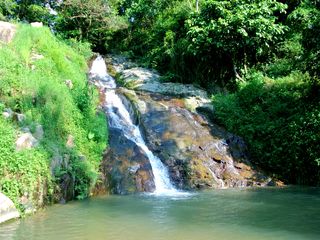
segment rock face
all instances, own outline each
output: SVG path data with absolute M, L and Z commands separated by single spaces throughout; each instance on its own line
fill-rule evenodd
M 109 131 L 109 149 L 105 155 L 102 165 L 102 171 L 106 177 L 105 182 L 111 193 L 124 194 L 136 192 L 152 192 L 155 188 L 151 166 L 147 157 L 143 151 L 132 141 L 122 134 L 120 130 L 112 128 Z
M 16 26 L 7 22 L 0 21 L 0 43 L 2 42 L 7 43 L 11 42 L 15 34 L 16 30 Z
M 14 205 L 14 204 L 10 199 L 0 192 L 0 224 L 7 221 L 12 219 L 19 218 L 20 216 L 19 212 L 17 210 Z
M 246 146 L 242 139 L 227 132 L 210 121 L 214 113 L 214 109 L 205 91 L 194 86 L 174 83 L 162 83 L 159 76 L 156 72 L 136 67 L 131 68 L 125 67 L 121 61 L 113 58 L 108 61 L 116 63 L 114 69 L 121 70 L 117 74 L 123 87 L 118 89 L 118 94 L 125 96 L 123 102 L 131 102 L 125 104 L 133 119 L 139 126 L 143 133 L 147 146 L 168 167 L 170 179 L 178 189 L 194 189 L 240 187 L 253 186 L 265 186 L 272 180 L 251 166 L 247 156 Z M 152 169 L 147 158 L 135 143 L 129 140 L 116 129 L 110 128 L 110 149 L 106 154 L 102 166 L 102 171 L 106 177 L 104 181 L 106 186 L 114 193 L 128 193 L 138 191 L 152 191 L 154 187 Z
M 131 91 L 131 99 L 136 102 L 135 106 L 139 113 L 140 119 L 140 124 L 145 133 L 145 137 L 150 148 L 166 165 L 169 169 L 171 179 L 177 187 L 182 189 L 240 187 L 258 185 L 267 185 L 268 179 L 258 172 L 253 169 L 246 157 L 245 145 L 240 138 L 226 132 L 222 129 L 210 123 L 201 115 L 192 113 L 186 109 L 183 100 L 166 96 L 159 94 L 148 94 L 141 92 L 136 94 L 134 99 Z

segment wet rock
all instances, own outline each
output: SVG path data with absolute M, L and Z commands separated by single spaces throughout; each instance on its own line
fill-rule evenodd
M 74 189 L 75 180 L 74 177 L 70 176 L 69 174 L 65 173 L 60 178 L 60 189 L 61 193 L 60 200 L 61 203 L 73 200 L 75 196 Z
M 6 196 L 0 192 L 0 223 L 2 223 L 8 221 L 12 219 L 19 218 L 20 216 L 20 214 L 16 208 L 13 202 Z
M 136 93 L 139 100 L 145 102 L 146 108 L 140 111 L 140 123 L 143 128 L 147 142 L 150 148 L 165 164 L 169 169 L 171 179 L 177 187 L 186 189 L 191 188 L 214 188 L 241 187 L 253 185 L 261 185 L 260 180 L 256 178 L 257 172 L 246 162 L 237 162 L 231 153 L 231 148 L 225 139 L 220 135 L 214 135 L 208 122 L 199 115 L 192 113 L 186 109 L 176 105 L 177 100 L 163 95 L 156 94 Z M 138 110 L 140 105 L 135 105 Z M 225 133 L 225 137 L 230 136 Z
M 221 188 L 255 186 L 265 185 L 269 182 L 267 177 L 261 172 L 255 170 L 248 160 L 246 145 L 242 139 L 227 132 L 210 121 L 214 112 L 212 104 L 205 91 L 190 85 L 175 83 L 162 83 L 158 74 L 154 71 L 136 67 L 127 69 L 120 67 L 119 78 L 124 87 L 117 89 L 117 93 L 126 97 L 123 101 L 127 107 L 135 123 L 139 125 L 149 148 L 168 168 L 171 180 L 177 188 L 186 189 Z M 104 180 L 104 185 L 113 193 L 119 193 L 123 194 L 140 191 L 150 191 L 154 190 L 153 174 L 148 159 L 141 150 L 134 142 L 122 135 L 118 129 L 110 128 L 110 146 L 104 158 L 101 170 Z M 117 60 L 111 59 L 112 63 Z
M 213 112 L 214 111 L 213 106 L 210 99 L 206 98 L 197 97 L 191 96 L 192 97 L 187 97 L 184 99 L 186 108 L 192 112 L 197 112 L 197 109 L 202 107 L 203 109 L 208 108 L 208 112 L 209 111 Z
M 27 132 L 22 134 L 21 134 L 16 141 L 16 150 L 19 151 L 25 149 L 29 149 L 34 147 L 38 145 L 38 143 L 37 139 L 35 139 L 31 133 Z
M 109 134 L 110 138 L 109 143 L 109 148 L 104 157 L 102 168 L 103 175 L 106 176 L 105 183 L 106 187 L 111 193 L 124 194 L 136 192 L 152 192 L 155 188 L 153 178 L 152 169 L 149 161 L 143 150 L 132 141 L 122 134 L 119 129 L 109 128 Z
M 128 170 L 130 171 L 128 172 L 135 173 L 139 170 L 140 166 L 141 167 L 138 163 L 137 165 L 134 165 L 130 167 L 129 168 Z
M 57 154 L 51 159 L 50 164 L 51 175 L 56 176 L 58 180 L 58 184 L 54 190 L 54 202 L 61 203 L 63 204 L 74 199 L 75 195 L 75 177 L 68 173 L 68 169 L 70 169 L 70 156 L 71 155 L 67 154 L 61 155 Z
M 108 66 L 112 66 L 113 69 L 114 67 L 115 72 L 119 72 L 118 73 L 126 69 L 134 68 L 137 67 L 137 64 L 131 61 L 127 58 L 123 56 L 117 55 L 108 55 L 106 59 L 105 59 Z M 116 74 L 117 73 L 112 74 L 112 73 L 110 74 L 114 77 Z M 108 71 L 109 73 L 111 72 L 109 71 Z
M 143 68 L 136 68 L 126 69 L 120 73 L 120 77 L 121 81 L 125 87 L 129 87 L 129 88 L 137 90 L 150 92 L 155 93 L 160 93 L 165 95 L 186 97 L 191 96 L 203 98 L 208 98 L 206 91 L 198 88 L 190 84 L 184 84 L 168 82 L 162 83 L 160 80 L 160 76 L 154 71 Z
M 267 186 L 280 187 L 286 186 L 285 185 L 283 182 L 276 179 L 268 179 L 270 180 L 267 184 Z
M 16 25 L 6 22 L 0 21 L 0 42 L 7 43 L 11 42 L 15 34 L 16 30 Z

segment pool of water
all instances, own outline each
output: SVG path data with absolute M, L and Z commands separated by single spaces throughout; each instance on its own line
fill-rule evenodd
M 24 219 L 0 225 L 0 239 L 65 240 L 71 239 L 110 240 L 182 240 L 247 239 L 291 239 L 320 239 L 320 189 L 314 188 L 286 188 L 280 189 L 270 188 L 268 189 L 223 190 L 208 191 L 176 196 L 157 196 L 144 194 L 127 196 L 108 196 L 93 198 L 88 200 L 71 202 L 65 205 L 55 205 Z

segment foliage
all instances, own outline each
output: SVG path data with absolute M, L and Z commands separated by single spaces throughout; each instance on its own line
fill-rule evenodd
M 45 6 L 48 4 L 54 5 L 55 1 L 53 0 L 21 0 L 17 1 L 13 0 L 3 0 L 0 4 L 0 19 L 4 20 L 7 19 L 12 19 L 16 20 L 32 22 L 39 21 L 48 24 L 52 21 L 53 17 L 50 13 L 49 9 Z
M 302 32 L 302 43 L 306 51 L 305 56 L 307 64 L 307 69 L 311 74 L 315 76 L 320 77 L 320 45 L 319 41 L 320 37 L 320 2 L 318 1 L 314 1 L 315 2 L 314 4 L 310 6 L 312 14 L 309 19 L 310 23 L 306 29 Z
M 116 16 L 111 4 L 104 0 L 64 0 L 58 7 L 59 16 L 55 26 L 57 31 L 65 38 L 73 38 L 79 41 L 86 41 L 91 43 L 97 50 L 103 51 L 105 42 L 109 34 L 116 29 L 124 27 L 125 25 L 121 18 Z
M 14 12 L 15 8 L 17 7 L 17 3 L 15 1 L 11 0 L 2 0 L 0 3 L 0 20 L 4 20 L 7 18 L 5 17 L 11 16 Z
M 104 114 L 96 114 L 97 93 L 86 82 L 86 66 L 84 57 L 88 60 L 91 55 L 90 47 L 101 52 L 116 50 L 135 58 L 143 65 L 155 68 L 161 72 L 164 80 L 198 84 L 213 92 L 220 86 L 227 94 L 215 94 L 216 119 L 228 129 L 244 137 L 248 142 L 252 156 L 258 165 L 291 183 L 319 184 L 319 121 L 320 37 L 320 2 L 316 0 L 260 0 L 256 1 L 242 0 L 202 0 L 198 1 L 180 0 L 169 1 L 157 0 L 67 0 L 60 2 L 52 0 L 2 0 L 0 4 L 0 19 L 12 19 L 26 21 L 41 21 L 54 27 L 55 33 L 67 41 L 57 41 L 46 28 L 38 30 L 22 27 L 11 46 L 0 48 L 0 107 L 10 107 L 17 112 L 24 112 L 27 116 L 25 123 L 31 128 L 37 122 L 44 126 L 45 136 L 41 144 L 39 159 L 65 154 L 70 156 L 70 166 L 59 169 L 56 181 L 66 172 L 76 180 L 76 192 L 79 198 L 85 197 L 96 178 L 102 150 L 105 146 L 106 129 Z M 64 146 L 70 134 L 75 138 L 75 147 L 71 149 Z M 58 17 L 54 18 L 48 14 L 47 3 L 58 12 Z M 65 80 L 71 80 L 73 88 L 68 90 Z M 36 60 L 37 54 L 41 54 L 45 58 Z
M 18 206 L 20 210 L 23 210 L 20 204 L 19 198 L 24 195 L 31 196 L 35 195 L 42 191 L 48 191 L 45 197 L 49 198 L 52 193 L 51 177 L 48 170 L 48 157 L 46 152 L 40 148 L 32 150 L 26 150 L 18 152 L 15 149 L 15 140 L 17 133 L 10 123 L 0 117 L 0 136 L 1 134 L 0 143 L 0 191 L 7 195 Z
M 130 49 L 134 56 L 141 57 L 143 62 L 148 65 L 156 68 L 162 73 L 166 74 L 168 79 L 188 83 L 197 83 L 204 86 L 209 86 L 213 84 L 227 85 L 229 83 L 234 84 L 232 80 L 236 77 L 241 78 L 241 73 L 248 67 L 256 64 L 260 61 L 268 59 L 272 50 L 282 38 L 287 27 L 279 22 L 279 16 L 285 12 L 286 5 L 274 0 L 261 0 L 254 2 L 246 0 L 218 1 L 214 0 L 206 1 L 200 1 L 200 10 L 196 11 L 195 4 L 185 0 L 178 0 L 170 2 L 164 1 L 152 1 L 141 0 L 137 1 L 124 1 L 122 9 L 129 20 L 129 28 L 115 35 L 113 40 L 122 51 Z M 119 41 L 124 45 L 118 45 Z
M 42 125 L 44 130 L 44 137 L 41 142 L 41 156 L 36 154 L 34 158 L 45 158 L 47 164 L 53 156 L 69 156 L 70 160 L 68 164 L 73 169 L 71 174 L 79 171 L 83 173 L 76 176 L 76 193 L 80 196 L 87 196 L 91 187 L 95 184 L 102 153 L 106 146 L 107 133 L 105 115 L 97 114 L 98 94 L 96 89 L 88 85 L 86 76 L 87 66 L 85 58 L 69 46 L 53 36 L 48 28 L 33 28 L 22 24 L 19 28 L 14 40 L 9 46 L 5 46 L 0 49 L 0 101 L 16 112 L 24 113 L 27 118 L 21 127 L 29 127 L 32 131 L 34 122 Z M 67 147 L 66 142 L 71 135 L 74 139 L 74 147 Z M 82 52 L 88 54 L 87 45 L 80 44 L 78 48 Z M 71 81 L 72 87 L 67 86 L 66 81 Z M 8 175 L 8 179 L 13 181 L 13 177 Z M 13 157 L 12 162 L 19 161 Z M 50 172 L 47 165 L 46 172 Z M 59 183 L 59 178 L 54 180 Z
M 216 108 L 216 119 L 230 130 L 244 137 L 248 144 L 250 152 L 256 164 L 271 173 L 275 173 L 279 177 L 290 183 L 309 184 L 313 185 L 320 184 L 319 148 L 318 144 L 320 140 L 320 93 L 320 85 L 314 85 L 307 74 L 294 73 L 286 77 L 273 80 L 265 77 L 260 73 L 254 72 L 247 76 L 246 83 L 240 85 L 240 89 L 236 93 L 227 95 L 222 94 L 214 96 L 213 101 Z
M 277 23 L 277 17 L 275 13 L 285 11 L 287 6 L 274 0 L 261 0 L 253 2 L 246 0 L 242 0 L 220 1 L 213 0 L 205 2 L 199 14 L 195 14 L 192 18 L 187 21 L 188 29 L 189 47 L 194 55 L 201 55 L 203 59 L 208 55 L 216 54 L 222 60 L 222 64 L 226 63 L 233 67 L 233 69 L 226 69 L 226 71 L 235 71 L 235 75 L 238 76 L 237 69 L 245 69 L 246 65 L 251 65 L 256 63 L 260 57 L 265 57 L 275 44 L 279 41 L 280 37 L 284 34 L 285 28 L 282 24 Z M 204 61 L 203 64 L 208 65 L 208 62 Z

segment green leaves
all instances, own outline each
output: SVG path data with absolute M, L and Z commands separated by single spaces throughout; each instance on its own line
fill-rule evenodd
M 72 161 L 69 166 L 73 171 L 68 170 L 67 174 L 75 174 L 79 171 L 79 176 L 74 176 L 78 181 L 76 187 L 88 192 L 78 192 L 83 196 L 87 196 L 90 189 L 95 183 L 100 161 L 107 142 L 107 128 L 106 119 L 103 114 L 96 114 L 98 101 L 98 94 L 96 89 L 88 86 L 86 74 L 87 69 L 86 60 L 79 52 L 92 55 L 87 46 L 80 44 L 76 49 L 69 46 L 64 42 L 54 37 L 48 28 L 33 28 L 27 25 L 20 25 L 12 44 L 4 46 L 0 49 L 0 73 L 0 102 L 15 111 L 25 114 L 27 119 L 20 127 L 28 127 L 32 133 L 38 123 L 42 126 L 44 134 L 39 148 L 19 152 L 15 152 L 16 126 L 15 122 L 5 121 L 0 115 L 0 191 L 3 191 L 17 203 L 26 190 L 32 198 L 37 196 L 38 187 L 52 184 L 49 167 L 51 156 L 64 156 L 70 153 Z M 70 134 L 74 140 L 72 152 L 66 146 L 66 142 Z M 67 86 L 67 80 L 72 82 L 72 89 Z M 52 190 L 48 189 L 47 196 L 51 198 Z M 35 60 L 34 56 L 43 56 Z M 0 110 L 5 107 L 1 105 Z M 72 45 L 76 44 L 73 40 Z
M 73 38 L 79 41 L 85 41 L 90 42 L 92 46 L 100 50 L 104 50 L 105 44 L 109 34 L 110 34 L 114 31 L 124 28 L 127 26 L 125 22 L 121 17 L 117 16 L 114 9 L 110 3 L 103 0 L 66 0 L 61 3 L 57 9 L 59 14 L 55 27 L 64 38 Z
M 276 22 L 276 12 L 284 11 L 287 6 L 276 1 L 255 1 L 255 3 L 246 0 L 214 1 L 206 1 L 199 14 L 195 14 L 191 19 L 187 21 L 188 29 L 187 36 L 191 39 L 190 46 L 197 54 L 208 54 L 208 49 L 214 52 L 222 51 L 226 58 L 228 55 L 232 57 L 234 61 L 240 63 L 247 60 L 252 63 L 258 55 L 266 54 L 270 45 L 275 44 L 276 40 L 283 34 L 286 28 L 282 25 Z M 248 60 L 244 59 L 247 54 Z
M 12 0 L 1 0 L 0 3 L 0 20 L 5 20 L 6 17 L 13 14 L 15 9 L 16 9 L 17 5 L 16 1 Z
M 320 95 L 314 98 L 312 95 L 312 84 L 307 74 L 295 73 L 283 78 L 274 80 L 266 78 L 260 73 L 253 73 L 247 75 L 246 82 L 242 83 L 239 89 L 236 93 L 228 95 L 216 95 L 213 99 L 216 111 L 216 117 L 219 122 L 227 127 L 228 130 L 238 134 L 243 137 L 249 145 L 249 149 L 253 159 L 259 166 L 273 174 L 291 183 L 318 185 L 320 184 L 320 171 L 319 160 L 320 150 L 318 145 L 320 141 Z

